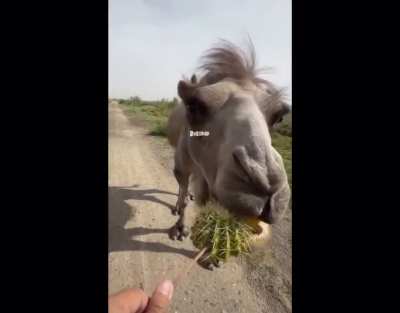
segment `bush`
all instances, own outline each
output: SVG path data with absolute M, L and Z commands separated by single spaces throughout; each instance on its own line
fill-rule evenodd
M 167 123 L 168 117 L 173 108 L 177 105 L 178 101 L 175 97 L 172 101 L 166 99 L 162 99 L 159 101 L 144 101 L 137 97 L 132 97 L 128 100 L 121 101 L 119 102 L 126 107 L 126 111 L 131 114 L 137 115 L 149 124 L 150 130 L 149 134 L 155 136 L 159 136 L 166 137 L 167 133 Z
M 167 124 L 165 123 L 158 123 L 151 129 L 152 130 L 148 133 L 153 136 L 157 136 L 166 137 L 167 135 Z
M 272 136 L 272 143 L 275 148 L 281 155 L 282 156 L 285 167 L 288 176 L 288 180 L 291 187 L 292 183 L 292 137 L 280 134 L 281 133 L 273 133 Z

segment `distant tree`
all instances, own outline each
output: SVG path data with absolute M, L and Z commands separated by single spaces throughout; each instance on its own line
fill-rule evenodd
M 130 99 L 128 100 L 135 102 L 141 102 L 141 98 L 137 96 L 133 96 L 135 97 L 130 97 Z

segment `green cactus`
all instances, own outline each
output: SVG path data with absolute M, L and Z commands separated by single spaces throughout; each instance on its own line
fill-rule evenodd
M 195 247 L 201 250 L 207 247 L 208 254 L 207 258 L 210 258 L 212 262 L 216 263 L 220 261 L 225 261 L 231 256 L 238 256 L 242 254 L 248 254 L 250 251 L 250 240 L 253 233 L 253 229 L 237 217 L 231 214 L 214 202 L 210 202 L 200 209 L 203 211 L 199 213 L 191 229 L 191 239 Z

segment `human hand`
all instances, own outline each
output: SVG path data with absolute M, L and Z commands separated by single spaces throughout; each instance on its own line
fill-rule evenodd
M 172 282 L 168 280 L 162 282 L 158 285 L 151 298 L 150 298 L 140 289 L 128 289 L 120 292 L 109 297 L 109 313 L 166 313 L 172 297 L 174 289 Z

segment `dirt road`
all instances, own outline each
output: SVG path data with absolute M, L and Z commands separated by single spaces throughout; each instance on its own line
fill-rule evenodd
M 172 173 L 171 162 L 160 159 L 160 154 L 144 128 L 132 125 L 116 102 L 109 105 L 109 294 L 126 287 L 141 287 L 150 294 L 158 282 L 164 278 L 174 278 L 190 261 L 197 251 L 188 238 L 181 242 L 170 240 L 167 233 L 169 228 L 176 222 L 177 218 L 171 214 L 171 207 L 176 203 L 178 186 Z M 196 264 L 188 275 L 176 289 L 170 311 L 172 313 L 247 312 L 270 312 L 274 313 L 291 311 L 290 299 L 277 300 L 254 289 L 249 278 L 257 272 L 250 273 L 238 260 L 232 260 L 219 269 L 212 271 L 204 269 Z M 257 276 L 253 279 L 265 279 Z M 190 215 L 191 206 L 187 208 Z

